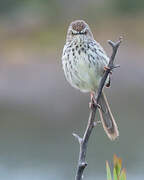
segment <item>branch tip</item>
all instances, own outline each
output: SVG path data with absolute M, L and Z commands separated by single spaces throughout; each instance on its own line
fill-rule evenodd
M 115 69 L 120 67 L 120 65 L 114 65 L 112 69 Z
M 114 50 L 116 48 L 117 49 L 123 40 L 123 38 L 124 37 L 120 36 L 118 41 L 116 43 L 112 42 L 114 41 L 108 40 L 108 42 L 112 47 Z
M 115 46 L 115 43 L 113 41 L 109 40 L 108 39 L 108 43 L 113 47 Z
M 74 133 L 72 135 L 77 139 L 80 144 L 81 144 L 82 140 L 82 138 L 78 135 Z

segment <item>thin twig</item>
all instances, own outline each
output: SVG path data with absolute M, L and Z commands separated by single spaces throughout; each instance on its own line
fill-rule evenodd
M 77 170 L 75 180 L 82 180 L 83 178 L 83 172 L 85 168 L 87 165 L 86 158 L 86 154 L 87 150 L 88 142 L 89 139 L 93 129 L 96 125 L 97 123 L 95 121 L 95 117 L 98 106 L 99 100 L 102 93 L 103 88 L 105 84 L 105 82 L 109 74 L 115 68 L 119 67 L 119 65 L 114 66 L 114 62 L 115 56 L 119 47 L 121 42 L 122 42 L 122 38 L 121 37 L 118 39 L 120 40 L 115 43 L 110 40 L 108 42 L 111 46 L 113 51 L 112 52 L 108 66 L 108 67 L 105 72 L 102 78 L 97 92 L 97 96 L 95 98 L 97 103 L 90 111 L 88 122 L 85 132 L 83 136 L 83 138 L 79 137 L 77 134 L 73 134 L 73 135 L 78 141 L 80 145 L 80 148 L 79 157 Z

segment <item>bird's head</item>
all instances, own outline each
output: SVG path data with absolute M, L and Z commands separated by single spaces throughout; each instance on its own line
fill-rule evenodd
M 75 20 L 77 21 L 73 21 L 69 26 L 67 33 L 67 41 L 71 41 L 76 38 L 80 38 L 83 37 L 83 38 L 85 37 L 89 39 L 93 39 L 93 35 L 88 25 L 85 21 L 81 20 Z

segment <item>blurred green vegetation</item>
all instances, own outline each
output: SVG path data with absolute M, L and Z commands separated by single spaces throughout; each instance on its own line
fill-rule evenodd
M 121 13 L 129 14 L 129 13 L 133 14 L 131 13 L 143 13 L 144 11 L 144 1 L 142 0 L 115 0 L 114 2 L 118 11 Z
M 27 57 L 23 58 L 27 53 L 27 51 L 36 53 L 37 50 L 43 53 L 52 53 L 56 58 L 57 54 L 60 58 L 63 45 L 65 41 L 67 28 L 69 24 L 72 20 L 78 19 L 82 19 L 86 20 L 92 29 L 95 39 L 102 43 L 106 44 L 107 39 L 110 38 L 116 39 L 118 36 L 122 35 L 124 36 L 124 40 L 130 44 L 135 44 L 139 46 L 144 47 L 144 38 L 143 34 L 144 30 L 144 26 L 143 1 L 139 0 L 138 1 L 122 0 L 96 0 L 76 0 L 72 1 L 62 0 L 15 0 L 8 0 L 4 1 L 0 1 L 0 26 L 1 48 L 1 53 L 5 57 L 5 61 L 11 62 L 17 58 L 17 54 L 22 54 L 18 61 L 22 59 L 26 62 Z
M 122 168 L 122 159 L 118 157 L 116 157 L 118 156 L 114 154 L 113 159 L 113 180 L 126 180 L 126 172 L 125 168 Z M 107 180 L 112 180 L 112 177 L 110 167 L 108 161 L 106 161 L 106 166 L 107 176 Z
M 11 13 L 12 11 L 16 11 L 19 7 L 28 8 L 30 8 L 34 11 L 41 10 L 41 12 L 48 16 L 51 15 L 51 17 L 57 17 L 59 20 L 59 15 L 63 16 L 64 14 L 71 13 L 72 11 L 77 14 L 78 14 L 79 11 L 79 14 L 83 11 L 87 9 L 92 8 L 99 12 L 99 14 L 102 10 L 102 12 L 106 11 L 110 9 L 115 10 L 115 12 L 118 11 L 121 13 L 132 13 L 136 12 L 139 13 L 143 12 L 144 8 L 144 1 L 142 0 L 111 0 L 107 1 L 103 0 L 102 1 L 98 0 L 97 1 L 91 0 L 87 1 L 89 0 L 80 1 L 82 0 L 75 1 L 77 0 L 72 1 L 62 0 L 11 0 L 7 0 L 3 1 L 1 0 L 0 3 L 0 12 L 1 14 L 6 13 Z M 88 11 L 85 11 L 86 15 Z

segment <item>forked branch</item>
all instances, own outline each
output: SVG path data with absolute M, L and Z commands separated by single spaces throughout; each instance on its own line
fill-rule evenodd
M 96 95 L 95 99 L 97 103 L 90 111 L 88 122 L 85 132 L 82 138 L 77 135 L 78 134 L 73 134 L 73 135 L 78 141 L 80 145 L 80 148 L 79 157 L 77 170 L 75 180 L 82 180 L 83 176 L 83 172 L 85 168 L 87 165 L 86 158 L 86 154 L 87 150 L 88 142 L 89 139 L 93 129 L 97 124 L 96 120 L 95 122 L 95 117 L 97 109 L 98 108 L 100 107 L 98 105 L 100 97 L 107 78 L 109 74 L 115 68 L 119 67 L 119 65 L 116 65 L 115 67 L 114 62 L 115 56 L 119 47 L 121 42 L 122 42 L 122 37 L 121 37 L 118 39 L 120 40 L 115 43 L 110 40 L 107 42 L 111 45 L 112 49 L 112 55 L 111 55 L 109 63 L 104 74 L 102 78 L 97 92 L 97 97 Z

